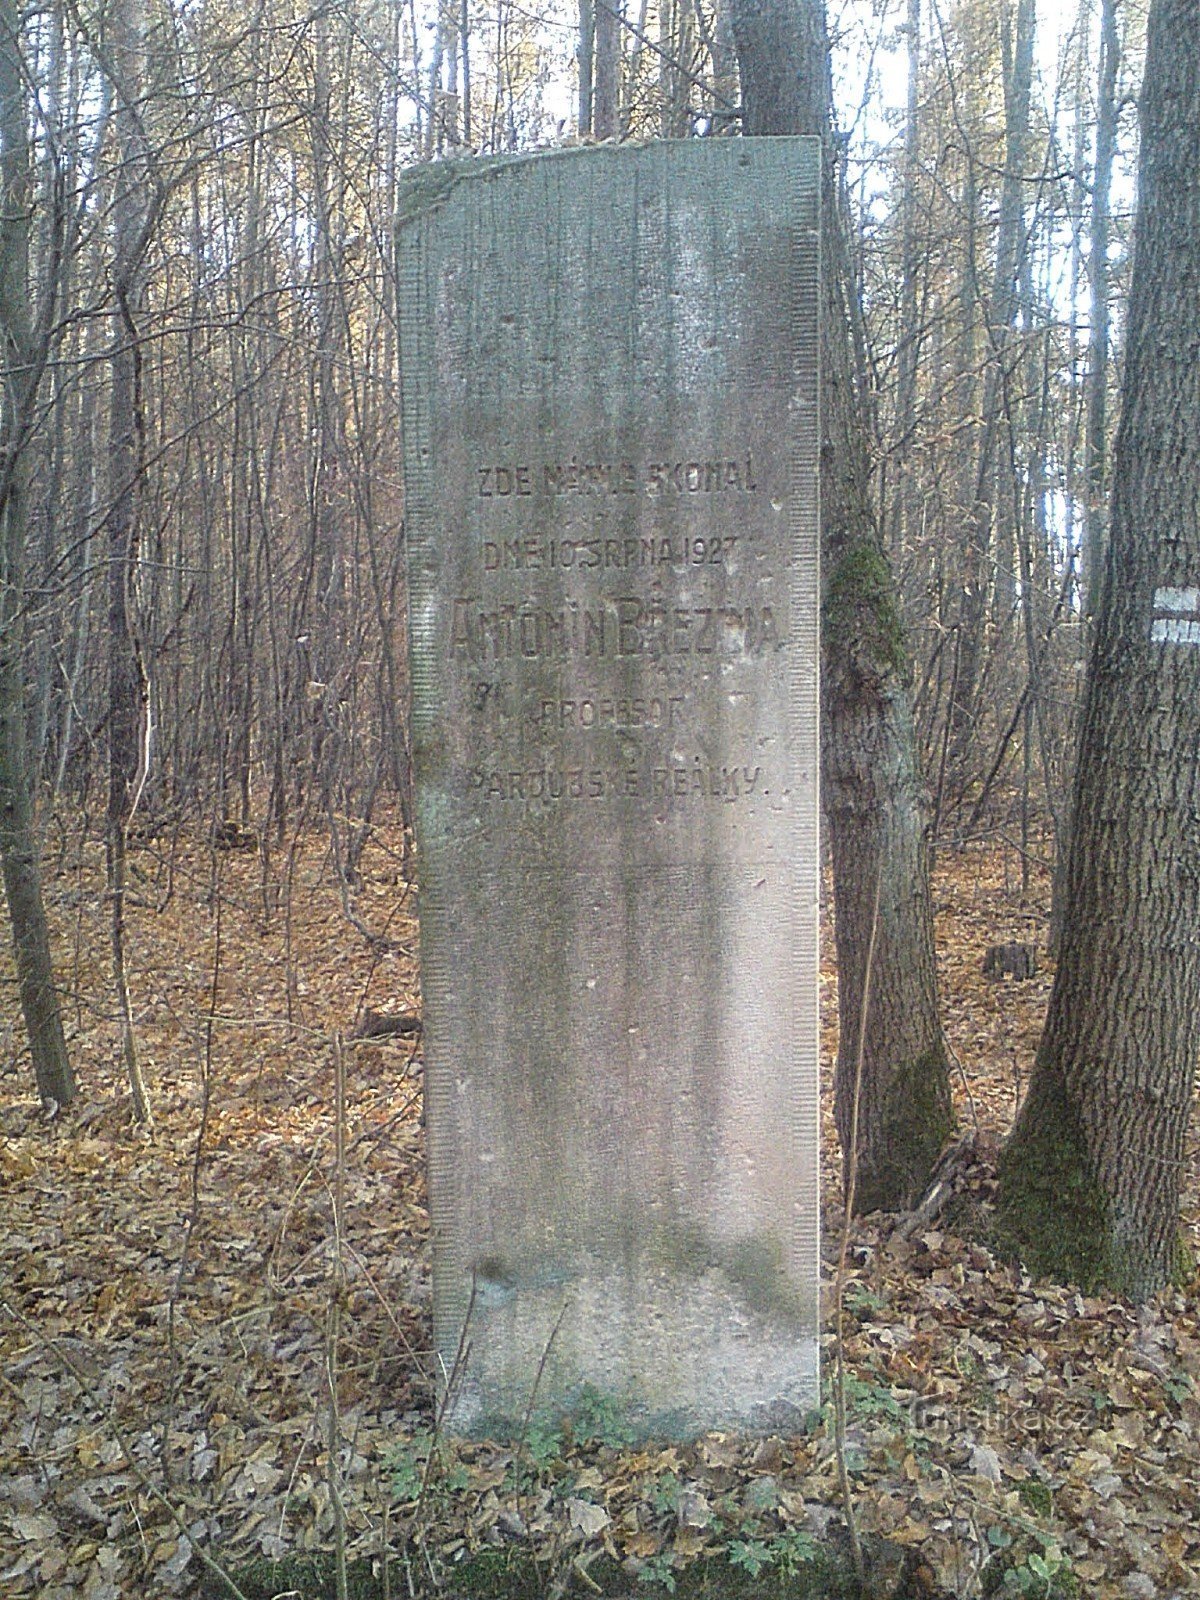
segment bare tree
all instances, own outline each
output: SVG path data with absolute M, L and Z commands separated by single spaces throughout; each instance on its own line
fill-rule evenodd
M 35 826 L 26 727 L 24 635 L 29 443 L 38 417 L 38 398 L 53 325 L 55 243 L 46 262 L 51 274 L 42 286 L 40 326 L 35 328 L 31 313 L 30 230 L 32 185 L 28 104 L 21 48 L 21 12 L 14 0 L 0 0 L 0 359 L 3 365 L 3 410 L 0 425 L 0 848 L 22 1007 L 38 1089 L 43 1099 L 61 1106 L 73 1100 L 75 1089 L 55 982 L 42 889 L 37 830 Z
M 1035 23 L 1034 0 L 1015 0 L 1015 19 L 1005 15 L 1004 58 L 1005 119 L 1004 166 L 993 271 L 986 325 L 990 356 L 985 369 L 975 480 L 963 547 L 958 666 L 951 706 L 950 758 L 958 794 L 966 787 L 964 772 L 968 748 L 975 732 L 986 625 L 994 582 L 1001 609 L 1010 606 L 1016 591 L 1012 518 L 999 503 L 1005 466 L 1003 449 L 1008 386 L 1013 360 L 1013 336 L 1018 306 L 1018 288 L 1026 246 L 1023 189 L 1027 169 Z
M 109 780 L 106 835 L 114 981 L 120 1015 L 123 1057 L 130 1085 L 134 1120 L 149 1121 L 150 1105 L 141 1068 L 128 983 L 126 921 L 128 829 L 147 777 L 151 746 L 149 687 L 136 607 L 140 552 L 140 498 L 143 487 L 143 411 L 141 385 L 140 319 L 143 309 L 145 256 L 154 214 L 151 165 L 143 116 L 143 46 L 139 0 L 115 0 L 109 11 L 109 48 L 115 91 L 114 119 L 119 155 L 112 205 L 114 309 L 110 371 L 109 502 L 107 515 L 109 692 L 108 713 Z

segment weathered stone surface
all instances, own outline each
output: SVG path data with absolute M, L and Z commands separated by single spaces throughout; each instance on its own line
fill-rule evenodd
M 447 1419 L 459 1429 L 519 1428 L 529 1405 L 569 1409 L 590 1388 L 615 1398 L 642 1431 L 684 1435 L 717 1425 L 778 1429 L 817 1399 L 817 155 L 809 140 L 727 140 L 577 151 L 432 169 L 410 185 L 399 235 L 410 620 L 436 1337 L 452 1386 Z

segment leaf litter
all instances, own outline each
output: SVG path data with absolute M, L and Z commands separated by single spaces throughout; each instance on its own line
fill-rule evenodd
M 434 1442 L 419 1036 L 352 1037 L 361 1018 L 419 1011 L 412 899 L 399 871 L 400 831 L 381 826 L 369 840 L 356 887 L 359 920 L 387 933 L 370 941 L 346 919 L 326 840 L 300 835 L 288 860 L 217 854 L 183 836 L 140 841 L 129 950 L 139 1038 L 154 1096 L 154 1134 L 130 1126 L 108 979 L 102 847 L 76 839 L 47 865 L 48 898 L 65 980 L 80 1101 L 50 1119 L 35 1102 L 10 982 L 6 1058 L 0 1070 L 0 1594 L 48 1599 L 199 1594 L 206 1552 L 227 1565 L 334 1548 L 380 1563 L 416 1551 L 447 1568 L 476 1551 L 519 1547 L 560 1563 L 587 1592 L 587 1563 L 602 1552 L 624 1566 L 639 1594 L 670 1583 L 685 1563 L 716 1553 L 747 1572 L 835 1532 L 843 1518 L 830 1407 L 798 1437 L 755 1440 L 713 1433 L 689 1445 L 628 1445 L 617 1429 L 531 1433 L 521 1444 Z M 956 1205 L 928 1219 L 873 1216 L 854 1223 L 845 1300 L 847 1456 L 859 1529 L 919 1553 L 908 1592 L 1081 1594 L 1134 1600 L 1200 1594 L 1200 1332 L 1193 1293 L 1169 1290 L 1143 1308 L 1031 1280 L 953 1227 L 987 1202 L 995 1152 L 1023 1092 L 1048 997 L 1049 971 L 1026 982 L 984 980 L 982 954 L 1001 939 L 1035 939 L 1045 913 L 1007 890 L 1003 850 L 974 846 L 941 856 L 936 884 L 941 987 L 964 1140 L 949 1171 Z M 828 1103 L 823 1123 L 827 1242 L 839 1234 L 840 1166 Z M 836 1042 L 836 982 L 828 947 L 823 968 L 823 1074 L 828 1083 Z M 343 1202 L 337 1222 L 335 1058 L 340 1035 L 345 1078 Z M 1183 1214 L 1194 1239 L 1200 1207 L 1192 1139 Z M 825 1288 L 832 1313 L 833 1246 L 828 1244 Z

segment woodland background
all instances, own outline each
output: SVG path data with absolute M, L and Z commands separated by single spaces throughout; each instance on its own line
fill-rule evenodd
M 78 1101 L 50 1120 L 36 1102 L 13 984 L 0 1098 L 5 1209 L 0 1580 L 39 1595 L 196 1592 L 208 1550 L 238 1558 L 320 1547 L 388 1573 L 396 1594 L 480 1551 L 534 1551 L 557 1573 L 606 1553 L 637 1593 L 672 1585 L 686 1563 L 707 1554 L 732 1573 L 804 1565 L 848 1471 L 860 1526 L 916 1554 L 879 1593 L 1173 1595 L 1199 1588 L 1197 1326 L 1189 1298 L 1172 1288 L 1142 1307 L 1042 1286 L 935 1223 L 857 1222 L 838 1295 L 850 1386 L 842 1438 L 828 1409 L 804 1437 L 757 1446 L 713 1436 L 683 1450 L 637 1451 L 603 1410 L 578 1435 L 446 1452 L 432 1442 L 417 1050 L 370 1030 L 418 1007 L 412 915 L 393 215 L 403 171 L 420 160 L 596 137 L 729 136 L 739 95 L 727 14 L 700 1 L 627 6 L 403 5 L 37 4 L 0 0 L 0 98 L 24 130 L 28 381 L 5 397 L 6 606 L 0 696 L 21 725 Z M 843 204 L 865 319 L 851 354 L 870 421 L 874 505 L 901 597 L 937 872 L 939 967 L 959 1120 L 991 1145 L 1010 1127 L 1036 1043 L 1046 983 L 983 982 L 983 950 L 1002 939 L 1045 945 L 1074 755 L 1073 724 L 1103 543 L 1123 338 L 1146 6 L 1137 0 L 851 0 L 830 6 Z M 968 1206 L 987 1199 L 987 1162 L 954 1175 Z M 1194 1143 L 1189 1148 L 1183 1222 L 1195 1231 Z M 836 1048 L 831 958 L 825 1057 Z M 830 1239 L 841 1225 L 836 1175 L 829 1186 Z
M 133 634 L 147 701 L 151 754 L 138 804 L 142 826 L 160 828 L 183 816 L 253 826 L 268 845 L 309 820 L 331 829 L 346 870 L 382 796 L 406 796 L 402 552 L 392 221 L 405 166 L 446 152 L 521 150 L 580 135 L 572 68 L 580 19 L 560 8 L 332 4 L 314 9 L 120 3 L 13 8 L 30 134 L 32 315 L 46 369 L 28 429 L 26 639 L 33 762 L 47 806 L 97 812 L 110 697 L 110 624 Z M 1109 434 L 1119 369 L 1145 5 L 994 0 L 866 0 L 830 8 L 854 267 L 867 317 L 857 361 L 871 403 L 878 507 L 909 627 L 918 736 L 940 844 L 1001 827 L 1048 859 L 1064 806 L 1089 585 L 1103 531 Z M 646 3 L 616 31 L 610 101 L 622 138 L 722 134 L 737 98 L 727 26 L 704 6 Z M 111 603 L 112 561 L 126 567 L 126 607 Z M 612 47 L 602 7 L 591 21 L 596 50 Z

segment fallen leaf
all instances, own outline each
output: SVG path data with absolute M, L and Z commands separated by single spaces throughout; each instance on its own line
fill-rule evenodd
M 568 1515 L 570 1524 L 587 1538 L 593 1538 L 609 1525 L 611 1519 L 604 1508 L 593 1503 L 573 1496 L 567 1502 Z

